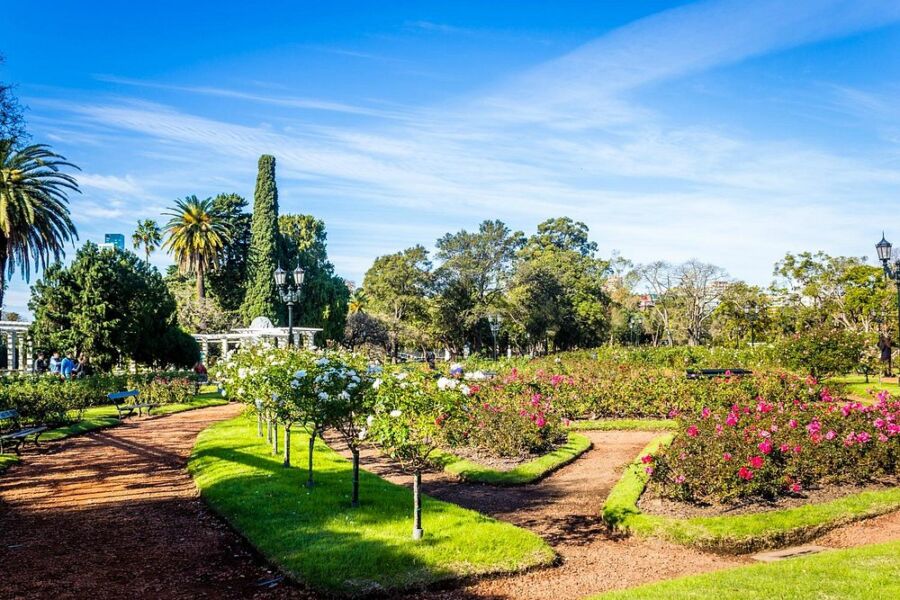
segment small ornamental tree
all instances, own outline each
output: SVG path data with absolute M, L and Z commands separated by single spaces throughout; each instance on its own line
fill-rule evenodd
M 309 435 L 308 458 L 308 477 L 306 485 L 309 488 L 313 487 L 313 459 L 315 440 L 317 436 L 321 437 L 328 424 L 329 411 L 328 402 L 332 400 L 331 389 L 331 360 L 327 357 L 316 358 L 310 353 L 306 352 L 309 359 L 306 363 L 306 367 L 299 369 L 293 373 L 290 398 L 293 405 L 292 410 L 298 423 L 302 423 Z
M 375 380 L 373 386 L 377 391 L 372 414 L 367 420 L 369 439 L 383 451 L 398 462 L 403 470 L 413 475 L 413 499 L 414 521 L 412 537 L 417 540 L 423 537 L 421 514 L 421 471 L 431 465 L 430 456 L 444 438 L 446 423 L 452 418 L 459 405 L 459 391 L 438 388 L 433 379 L 420 372 L 395 371 Z
M 353 468 L 351 507 L 359 507 L 359 458 L 360 448 L 367 435 L 367 418 L 371 412 L 374 400 L 374 392 L 372 382 L 363 365 L 354 364 L 354 360 L 350 356 L 339 361 L 333 361 L 322 374 L 323 381 L 320 385 L 321 390 L 327 392 L 329 399 L 326 405 L 328 413 L 328 424 L 340 434 L 351 452 Z

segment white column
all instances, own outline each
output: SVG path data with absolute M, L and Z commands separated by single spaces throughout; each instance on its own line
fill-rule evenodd
M 222 358 L 224 359 L 227 355 L 228 351 L 228 342 L 227 338 L 223 338 L 221 341 Z
M 6 331 L 7 353 L 7 368 L 10 372 L 15 369 L 15 352 L 16 336 L 15 332 L 11 331 Z
M 208 361 L 209 355 L 209 341 L 207 338 L 203 338 L 202 343 L 202 353 L 203 351 L 204 360 Z
M 34 358 L 34 341 L 29 336 L 27 346 L 27 355 L 26 370 L 30 371 L 33 365 L 32 365 Z
M 315 349 L 314 336 L 314 332 L 308 331 L 301 332 L 302 333 L 306 348 L 311 350 Z
M 28 369 L 30 358 L 27 351 L 26 334 L 24 333 L 19 336 L 19 370 L 25 373 Z

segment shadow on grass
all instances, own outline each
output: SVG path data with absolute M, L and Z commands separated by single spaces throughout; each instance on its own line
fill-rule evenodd
M 284 468 L 265 441 L 256 437 L 254 428 L 240 418 L 211 427 L 202 434 L 189 464 L 205 500 L 251 542 L 263 555 L 300 581 L 319 589 L 359 595 L 426 586 L 470 576 L 523 570 L 552 562 L 555 556 L 546 543 L 534 534 L 454 505 L 423 496 L 424 539 L 417 542 L 411 539 L 412 496 L 408 489 L 361 471 L 361 507 L 350 508 L 351 470 L 348 462 L 318 440 L 315 453 L 315 487 L 307 490 L 305 468 Z M 292 453 L 295 463 L 306 466 L 306 435 L 293 434 Z

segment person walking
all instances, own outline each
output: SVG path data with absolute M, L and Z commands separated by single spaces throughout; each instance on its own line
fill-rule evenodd
M 880 359 L 884 366 L 884 376 L 888 377 L 892 377 L 892 341 L 889 334 L 882 334 L 879 338 L 878 347 L 880 354 Z
M 33 363 L 33 373 L 39 375 L 43 374 L 47 372 L 49 367 L 48 363 L 43 352 L 39 352 L 36 358 Z

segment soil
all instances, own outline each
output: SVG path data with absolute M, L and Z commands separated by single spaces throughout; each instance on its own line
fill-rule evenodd
M 278 586 L 272 590 L 261 584 L 278 575 L 251 551 L 247 544 L 205 508 L 185 467 L 198 432 L 212 423 L 239 414 L 241 406 L 227 405 L 162 417 L 134 418 L 121 426 L 42 446 L 40 450 L 23 453 L 24 461 L 0 476 L 0 598 L 246 598 L 313 597 L 296 586 Z
M 238 415 L 240 406 L 230 405 L 159 417 L 133 419 L 119 427 L 66 440 L 26 454 L 24 463 L 13 467 L 0 478 L 0 598 L 316 598 L 316 594 L 277 575 L 244 541 L 205 507 L 184 467 L 198 432 L 211 423 Z M 463 483 L 439 471 L 423 476 L 426 493 L 525 527 L 545 537 L 560 556 L 560 565 L 525 573 L 472 581 L 456 588 L 391 595 L 398 598 L 481 599 L 576 598 L 599 592 L 747 563 L 750 558 L 715 556 L 659 540 L 615 537 L 599 522 L 599 508 L 625 466 L 658 432 L 586 432 L 595 446 L 578 459 L 531 486 L 501 487 Z M 838 548 L 900 538 L 900 513 L 893 513 L 833 531 L 812 543 Z M 411 480 L 380 454 L 367 450 L 361 456 L 363 467 L 407 486 Z M 423 517 L 427 536 L 428 514 Z M 328 440 L 340 450 L 337 439 Z
M 650 514 L 676 518 L 711 517 L 763 513 L 802 506 L 809 504 L 829 502 L 843 497 L 868 491 L 881 491 L 900 485 L 900 481 L 894 478 L 865 485 L 839 484 L 827 485 L 809 490 L 802 494 L 780 497 L 774 500 L 767 500 L 759 498 L 753 498 L 729 504 L 700 504 L 676 501 L 662 497 L 653 486 L 649 487 L 642 496 L 638 504 L 641 511 Z

